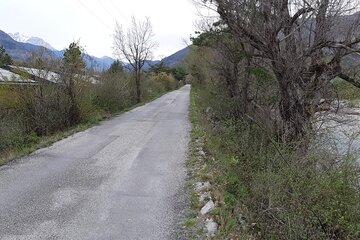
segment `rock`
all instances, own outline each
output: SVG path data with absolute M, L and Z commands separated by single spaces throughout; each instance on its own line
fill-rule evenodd
M 211 185 L 210 182 L 197 182 L 195 185 L 195 191 L 197 192 L 201 192 L 205 190 L 210 189 Z
M 202 150 L 200 150 L 199 153 L 202 157 L 205 157 L 206 155 L 204 151 Z
M 215 236 L 216 233 L 218 228 L 218 224 L 212 219 L 207 219 L 205 223 L 206 233 L 207 231 L 207 236 L 211 237 Z
M 201 214 L 204 215 L 212 211 L 215 207 L 215 205 L 213 201 L 211 200 L 209 201 L 205 204 L 201 210 Z

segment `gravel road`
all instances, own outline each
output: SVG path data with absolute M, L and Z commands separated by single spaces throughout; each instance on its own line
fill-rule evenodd
M 107 239 L 137 239 L 145 240 L 178 239 L 179 220 L 182 216 L 185 206 L 185 190 L 186 172 L 185 163 L 190 127 L 188 119 L 189 93 L 191 87 L 187 85 L 179 90 L 169 93 L 150 103 L 114 118 L 88 130 L 62 140 L 47 148 L 39 150 L 33 154 L 1 167 L 0 172 L 0 239 L 61 239 L 82 240 L 92 239 L 96 240 Z

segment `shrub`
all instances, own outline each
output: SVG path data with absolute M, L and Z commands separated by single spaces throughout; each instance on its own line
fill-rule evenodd
M 210 156 L 207 161 L 209 174 L 215 186 L 215 192 L 220 192 L 219 203 L 219 209 L 214 215 L 222 225 L 222 230 L 218 239 L 224 239 L 230 236 L 242 236 L 251 235 L 258 239 L 360 239 L 360 210 L 359 167 L 350 155 L 343 157 L 336 155 L 329 154 L 326 148 L 315 144 L 306 156 L 300 156 L 286 145 L 277 142 L 271 133 L 261 124 L 255 122 L 232 118 L 231 115 L 226 115 L 229 103 L 220 98 L 222 90 L 211 85 L 206 86 L 193 84 L 192 90 L 193 112 L 197 113 L 201 119 L 197 126 L 203 128 L 206 132 L 204 149 Z
M 176 89 L 178 85 L 177 81 L 173 78 L 171 74 L 160 72 L 158 73 L 149 73 L 143 76 L 143 91 L 142 89 L 144 101 L 145 100 L 149 100 L 162 94 L 168 91 Z
M 154 80 L 155 81 L 161 83 L 161 84 L 163 87 L 164 91 L 169 91 L 175 89 L 177 86 L 177 82 L 174 77 L 170 74 L 169 74 L 162 72 L 158 74 L 153 76 Z
M 22 144 L 24 140 L 23 137 L 25 135 L 26 129 L 22 120 L 22 115 L 21 108 L 18 95 L 16 91 L 11 87 L 3 85 L 0 85 L 0 136 L 1 134 L 0 141 L 0 153 L 1 153 L 13 146 L 18 146 Z
M 92 82 L 87 75 L 71 74 L 71 81 L 64 80 L 65 75 L 60 73 L 57 84 L 44 81 L 40 81 L 34 85 L 14 85 L 12 86 L 0 85 L 0 155 L 7 151 L 25 148 L 29 145 L 33 144 L 39 141 L 40 137 L 50 135 L 70 128 L 80 123 L 95 123 L 104 117 L 118 112 L 135 104 L 136 100 L 134 92 L 134 82 L 130 74 L 123 71 L 114 65 L 114 67 L 100 76 L 97 83 Z M 169 74 L 161 73 L 157 75 L 144 74 L 143 78 L 143 101 L 149 100 L 177 87 L 177 81 Z M 51 69 L 57 65 L 55 64 L 51 65 L 38 56 L 33 60 L 35 69 L 43 69 L 41 77 L 46 78 Z M 74 121 L 74 103 L 76 110 L 76 121 Z
M 96 105 L 107 112 L 114 113 L 124 109 L 124 108 L 128 107 L 134 103 L 133 93 L 134 91 L 133 84 L 129 76 L 124 73 L 120 72 L 120 73 L 115 72 L 115 73 L 110 72 L 102 75 L 99 86 L 97 86 L 95 91 L 96 95 L 94 100 Z
M 335 90 L 336 94 L 339 99 L 350 100 L 348 101 L 354 102 L 358 101 L 360 97 L 360 90 L 349 83 L 344 81 L 340 79 L 336 79 L 334 80 L 333 80 L 332 84 Z

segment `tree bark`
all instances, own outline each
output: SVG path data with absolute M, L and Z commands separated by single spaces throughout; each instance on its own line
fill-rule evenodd
M 136 102 L 139 103 L 141 102 L 141 74 L 140 70 L 136 70 L 135 77 L 136 93 Z
M 280 114 L 282 121 L 282 131 L 283 141 L 289 143 L 295 143 L 300 149 L 300 151 L 307 149 L 308 143 L 308 134 L 311 129 L 311 107 L 308 100 L 306 99 L 305 94 L 299 87 L 295 86 L 296 76 L 292 76 L 291 74 L 281 73 L 277 72 L 276 75 L 277 76 L 280 88 L 280 97 L 279 108 Z
M 69 121 L 70 125 L 72 125 L 78 123 L 80 118 L 79 108 L 77 102 L 75 92 L 74 93 L 75 88 L 74 84 L 74 80 L 70 79 L 72 80 L 69 80 L 69 84 L 67 87 L 68 94 L 70 102 L 70 107 L 69 112 L 70 116 L 69 117 Z
M 249 94 L 250 84 L 251 74 L 250 70 L 251 66 L 251 60 L 250 58 L 246 58 L 245 63 L 245 75 L 244 79 L 242 83 L 241 95 L 242 101 L 241 99 L 242 104 L 241 113 L 243 115 L 247 114 L 249 107 Z

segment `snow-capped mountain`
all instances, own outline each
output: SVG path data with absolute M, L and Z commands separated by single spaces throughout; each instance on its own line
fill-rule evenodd
M 34 53 L 48 49 L 50 51 L 46 51 L 51 57 L 55 57 L 57 59 L 62 59 L 65 50 L 56 50 L 43 40 L 39 38 L 31 37 L 18 33 L 12 34 L 8 34 L 0 30 L 0 46 L 3 46 L 8 54 L 16 61 L 25 61 Z M 101 58 L 95 57 L 84 53 L 83 58 L 88 68 L 98 70 L 100 71 L 108 69 L 115 59 L 105 56 Z M 174 54 L 161 60 L 166 66 L 170 67 L 174 67 L 182 63 L 189 52 L 189 48 L 186 48 Z M 153 65 L 160 63 L 160 61 L 147 61 L 145 65 L 145 69 L 149 69 Z
M 18 32 L 16 33 L 8 33 L 15 41 L 20 42 L 26 42 L 29 38 L 29 37 L 23 34 L 21 34 Z
M 11 34 L 13 33 L 8 34 L 16 41 L 18 42 L 29 43 L 38 46 L 42 46 L 46 48 L 52 50 L 56 50 L 51 45 L 42 39 L 38 37 L 33 37 L 22 34 L 18 32 L 16 33 Z
M 28 37 L 24 35 L 18 33 L 14 34 L 8 34 L 0 30 L 0 46 L 3 46 L 8 54 L 16 61 L 26 61 L 34 53 L 41 51 L 48 50 L 46 53 L 49 56 L 54 57 L 57 59 L 62 59 L 64 52 L 64 50 L 54 50 L 50 45 L 50 47 L 44 44 L 39 44 L 40 42 L 35 38 Z M 109 68 L 111 64 L 116 60 L 108 57 L 98 58 L 84 53 L 83 57 L 86 64 L 88 68 L 95 69 L 101 71 Z

